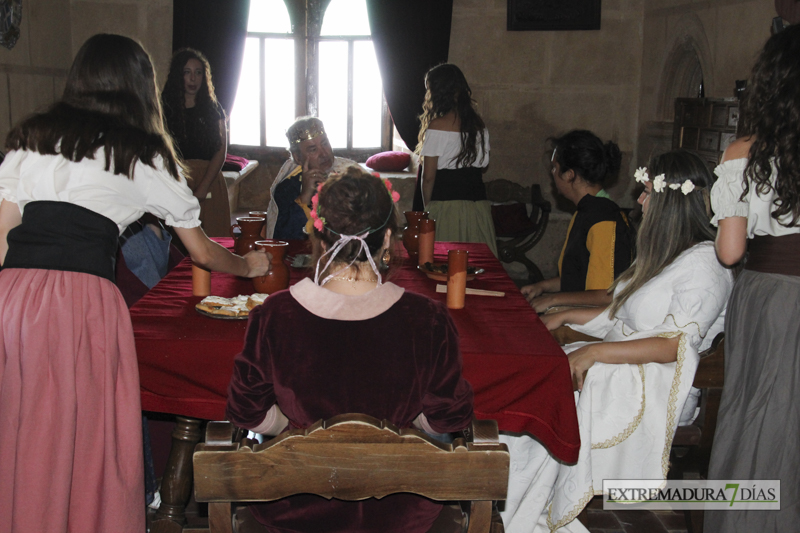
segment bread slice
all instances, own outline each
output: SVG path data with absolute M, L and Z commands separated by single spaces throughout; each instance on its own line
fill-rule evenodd
M 216 296 L 208 296 L 196 304 L 196 308 L 205 312 L 216 315 L 235 317 L 248 316 L 250 308 L 246 305 L 251 297 L 248 295 L 239 295 L 232 298 L 227 298 Z
M 263 304 L 269 294 L 259 293 L 253 293 L 248 299 L 246 303 L 246 307 L 250 310 L 259 305 Z

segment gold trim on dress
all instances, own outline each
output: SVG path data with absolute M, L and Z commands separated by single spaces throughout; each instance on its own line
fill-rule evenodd
M 641 379 L 642 391 L 640 408 L 637 414 L 628 426 L 618 435 L 600 443 L 594 444 L 591 445 L 591 450 L 598 449 L 606 449 L 617 445 L 626 440 L 638 427 L 642 419 L 646 404 L 645 389 L 645 372 L 642 364 L 638 364 Z
M 683 363 L 685 359 L 686 345 L 687 340 L 685 333 L 679 333 L 680 337 L 676 362 L 676 367 L 668 401 L 667 422 L 665 445 L 662 455 L 662 475 L 666 479 L 669 469 L 669 458 L 671 447 L 675 432 L 673 428 L 676 424 L 675 420 L 676 402 L 680 386 L 680 380 Z M 660 334 L 659 337 L 668 338 L 674 337 L 676 335 L 664 334 Z
M 576 518 L 594 496 L 595 492 L 591 484 L 590 490 L 583 495 L 570 512 L 566 515 L 554 525 L 552 523 L 552 502 L 550 505 L 548 512 L 547 525 L 550 529 L 551 533 L 562 527 Z

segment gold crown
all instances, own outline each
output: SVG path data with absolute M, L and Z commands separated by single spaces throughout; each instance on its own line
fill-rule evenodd
M 294 145 L 302 142 L 303 141 L 311 140 L 325 134 L 325 130 L 321 123 L 312 123 L 308 128 L 300 129 L 293 131 L 287 132 L 290 144 Z

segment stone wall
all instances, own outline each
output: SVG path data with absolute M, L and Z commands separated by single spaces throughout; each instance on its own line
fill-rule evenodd
M 23 9 L 20 37 L 13 49 L 0 48 L 0 136 L 3 140 L 12 126 L 27 115 L 50 105 L 61 96 L 69 68 L 76 53 L 86 39 L 95 33 L 119 33 L 139 40 L 152 55 L 160 81 L 165 79 L 171 53 L 172 17 L 172 2 L 168 0 L 97 0 L 93 1 L 63 0 L 27 0 L 22 3 Z
M 713 2 L 694 2 L 687 0 L 648 0 L 645 5 L 642 76 L 638 123 L 639 134 L 637 160 L 639 164 L 645 164 L 651 155 L 670 148 L 674 110 L 673 102 L 675 97 L 697 97 L 696 90 L 684 85 L 684 71 L 693 62 L 701 67 L 705 97 L 722 98 L 733 97 L 735 80 L 747 78 L 757 53 L 769 37 L 771 20 L 776 14 L 773 0 L 717 0 Z
M 574 206 L 553 196 L 549 168 L 549 154 L 545 154 L 546 138 L 578 128 L 591 130 L 605 140 L 614 140 L 623 152 L 623 167 L 618 180 L 608 188 L 611 196 L 623 206 L 633 206 L 631 171 L 637 138 L 637 122 L 642 64 L 642 53 L 644 0 L 605 0 L 602 5 L 601 29 L 593 31 L 506 31 L 507 0 L 454 0 L 449 60 L 463 69 L 490 132 L 491 160 L 485 180 L 503 178 L 527 186 L 538 182 L 555 207 L 545 237 L 529 254 L 547 277 L 557 275 L 556 263 Z
M 486 180 L 504 178 L 526 186 L 538 182 L 555 207 L 544 240 L 528 254 L 548 277 L 556 274 L 557 259 L 564 239 L 572 206 L 553 196 L 544 149 L 547 137 L 575 128 L 590 129 L 604 139 L 617 141 L 624 155 L 620 178 L 608 191 L 622 207 L 633 207 L 637 191 L 631 177 L 634 168 L 645 163 L 652 154 L 669 150 L 671 143 L 674 97 L 697 96 L 697 88 L 688 88 L 700 74 L 707 97 L 733 97 L 734 80 L 747 78 L 755 56 L 769 35 L 770 22 L 775 13 L 773 0 L 717 0 L 708 3 L 689 0 L 604 0 L 600 31 L 540 32 L 506 32 L 506 0 L 455 0 L 449 59 L 460 66 L 466 75 L 491 134 L 491 162 Z

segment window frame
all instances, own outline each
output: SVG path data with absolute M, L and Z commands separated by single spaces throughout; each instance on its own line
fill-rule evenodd
M 381 145 L 376 147 L 353 148 L 353 91 L 354 49 L 356 41 L 372 41 L 372 36 L 358 35 L 334 36 L 320 36 L 322 21 L 330 0 L 317 0 L 295 1 L 289 0 L 286 4 L 292 26 L 292 33 L 247 32 L 244 38 L 259 38 L 259 103 L 260 145 L 231 145 L 237 152 L 255 155 L 285 153 L 289 142 L 282 138 L 281 146 L 268 146 L 266 136 L 266 107 L 265 103 L 267 76 L 265 61 L 265 39 L 294 39 L 295 63 L 295 116 L 313 115 L 318 117 L 319 91 L 319 41 L 343 41 L 348 43 L 347 148 L 334 148 L 334 155 L 361 161 L 378 152 L 392 149 L 393 125 L 385 98 L 382 98 L 381 129 Z M 296 21 L 304 21 L 300 25 Z

